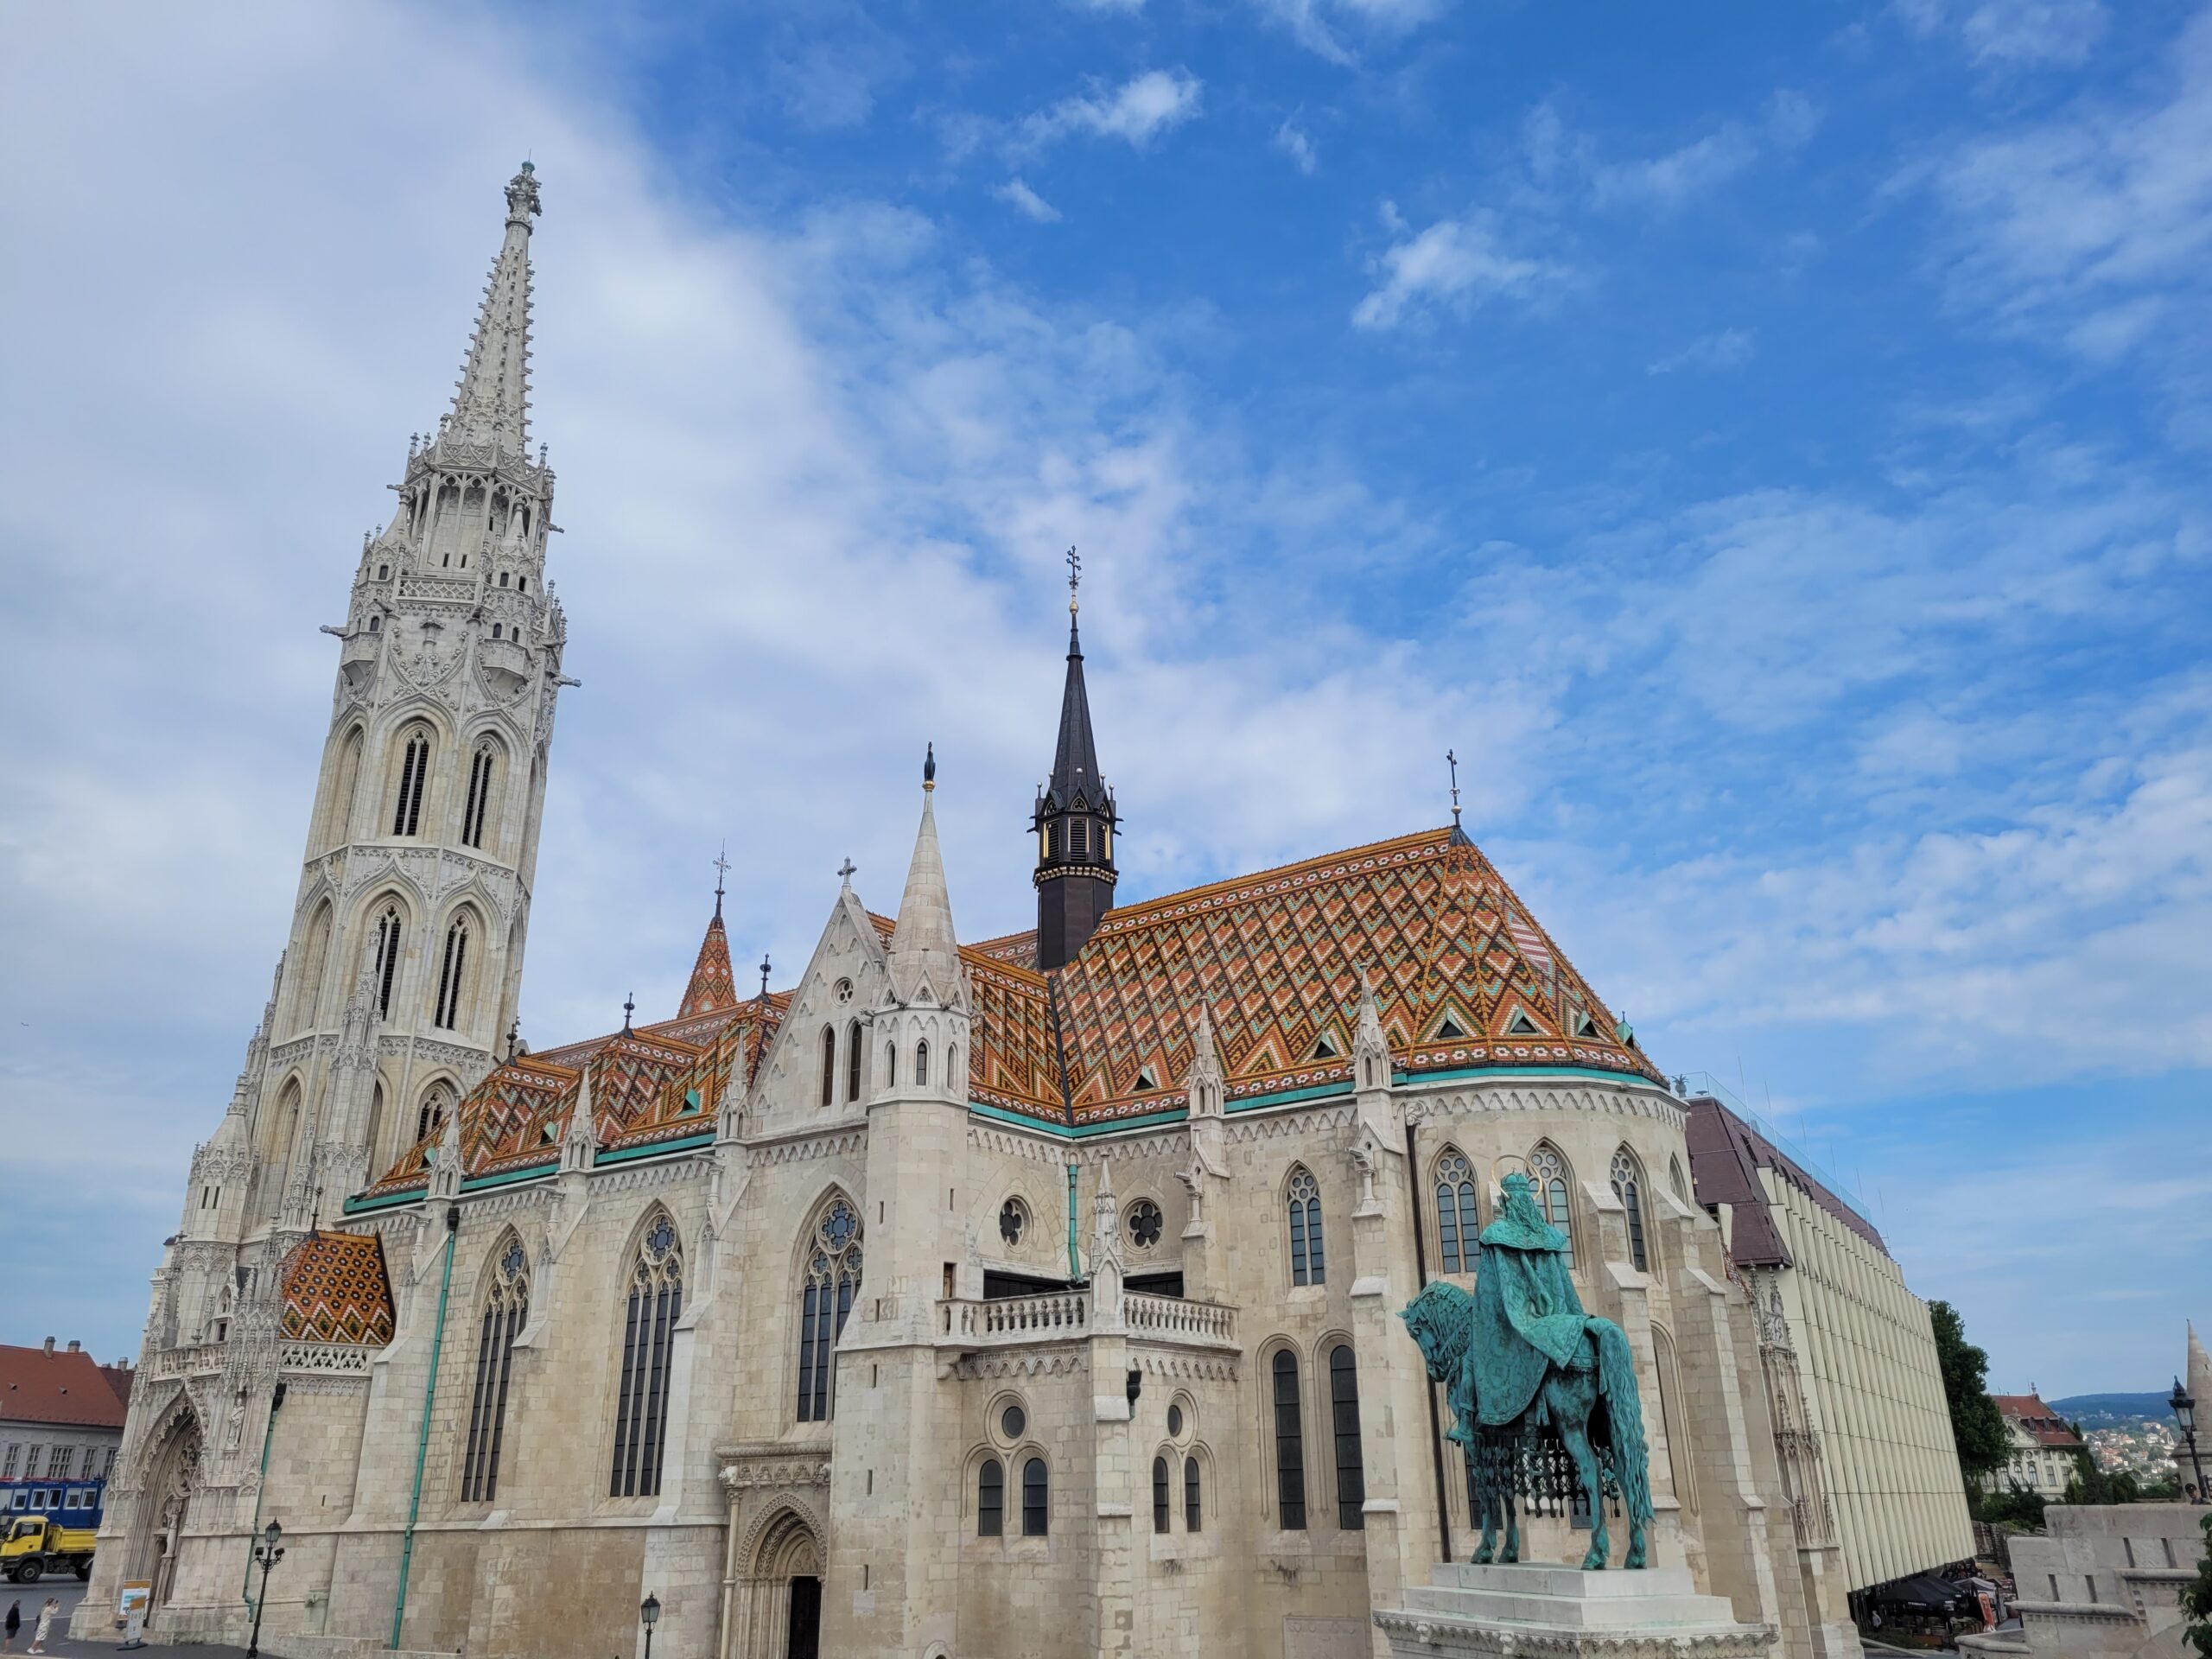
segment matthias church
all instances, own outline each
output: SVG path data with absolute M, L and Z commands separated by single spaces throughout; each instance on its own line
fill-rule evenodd
M 139 1373 L 78 1636 L 105 1637 L 124 1584 L 151 1586 L 150 1639 L 240 1641 L 257 1611 L 271 1654 L 598 1656 L 642 1651 L 648 1602 L 663 1652 L 730 1659 L 1205 1655 L 1331 1659 L 1383 1652 L 1373 1615 L 1471 1547 L 1465 1465 L 1397 1311 L 1436 1278 L 1471 1284 L 1504 1173 L 1529 1175 L 1586 1307 L 1620 1324 L 1633 1350 L 1651 1457 L 1654 1563 L 1685 1567 L 1789 1659 L 1857 1659 L 1847 1597 L 1866 1584 L 1969 1554 L 1963 1497 L 1925 1313 L 1862 1215 L 1743 1120 L 1663 1076 L 1456 821 L 1179 893 L 1127 893 L 1116 867 L 1117 804 L 1095 747 L 1075 613 L 1049 779 L 1008 839 L 1002 879 L 1034 886 L 1033 931 L 964 941 L 922 770 L 911 861 L 892 910 L 824 881 L 819 940 L 786 988 L 737 985 L 717 895 L 680 1006 L 532 1052 L 513 1039 L 566 630 L 545 576 L 556 477 L 529 429 L 531 251 L 542 187 L 528 164 L 506 185 L 505 230 L 449 414 L 407 452 L 392 517 L 354 567 L 290 935 L 226 1111 L 213 1110 L 154 1282 Z M 1561 1485 L 1527 1522 L 1533 1558 L 1580 1559 L 1590 1522 Z M 287 1552 L 257 1609 L 250 1544 L 273 1520 Z

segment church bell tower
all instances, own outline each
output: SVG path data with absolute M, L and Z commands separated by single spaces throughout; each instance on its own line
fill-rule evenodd
M 1069 554 L 1071 631 L 1062 707 L 1052 772 L 1036 800 L 1032 823 L 1038 837 L 1038 861 L 1033 878 L 1038 897 L 1037 966 L 1048 973 L 1074 959 L 1111 906 L 1117 877 L 1113 842 L 1118 821 L 1112 792 L 1100 777 L 1085 685 L 1078 627 L 1079 562 L 1072 549 Z
M 503 1053 L 514 1024 L 556 701 L 563 684 L 564 617 L 543 578 L 555 481 L 542 445 L 531 457 L 528 426 L 532 231 L 541 187 L 527 162 L 506 186 L 505 227 L 450 409 L 431 433 L 411 440 L 390 524 L 365 537 L 342 624 L 324 627 L 339 640 L 336 683 L 289 939 L 230 1114 L 197 1160 L 187 1235 L 223 1239 L 293 1233 L 328 1217 L 408 1147 L 432 1134 Z

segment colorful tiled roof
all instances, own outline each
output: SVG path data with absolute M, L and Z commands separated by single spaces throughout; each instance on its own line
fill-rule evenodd
M 717 909 L 709 925 L 677 1016 L 682 1021 L 700 1014 L 735 1008 L 738 1001 L 724 925 L 717 900 Z
M 51 1351 L 47 1347 L 0 1345 L 0 1421 L 7 1421 L 122 1429 L 125 1416 L 125 1403 L 109 1380 L 108 1370 L 77 1347 Z
M 296 1245 L 286 1256 L 279 1270 L 283 1300 L 279 1332 L 286 1340 L 381 1347 L 391 1341 L 394 1327 L 393 1303 L 378 1236 L 316 1231 Z
M 1363 970 L 1370 977 L 1398 1067 L 1414 1075 L 1477 1068 L 1568 1066 L 1659 1078 L 1649 1061 L 1618 1033 L 1612 1017 L 1481 852 L 1440 828 L 1110 911 L 1077 957 L 1056 976 L 1070 1085 L 1077 1122 L 1136 1116 L 1181 1104 L 1199 1007 L 1209 1010 L 1228 1065 L 1230 1098 L 1346 1083 Z M 976 1059 L 973 1096 L 1039 1116 L 1061 1116 L 1043 978 L 995 955 L 965 952 L 979 994 Z

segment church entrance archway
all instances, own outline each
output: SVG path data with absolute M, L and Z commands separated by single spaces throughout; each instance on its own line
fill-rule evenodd
M 787 1501 L 753 1533 L 754 1542 L 741 1561 L 737 1585 L 734 1653 L 738 1659 L 818 1659 L 824 1552 L 814 1518 Z
M 175 1592 L 183 1531 L 198 1475 L 203 1442 L 197 1417 L 188 1405 L 182 1405 L 152 1438 L 137 1494 L 128 1559 L 132 1566 L 127 1577 L 150 1581 L 153 1608 L 165 1605 Z

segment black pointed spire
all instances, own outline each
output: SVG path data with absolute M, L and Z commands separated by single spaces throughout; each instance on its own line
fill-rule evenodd
M 1033 811 L 1033 828 L 1039 835 L 1039 862 L 1033 877 L 1039 893 L 1038 966 L 1048 972 L 1073 959 L 1109 907 L 1117 875 L 1113 856 L 1113 836 L 1118 819 L 1111 791 L 1100 775 L 1087 695 L 1078 627 L 1079 557 L 1069 550 L 1071 629 L 1061 712 L 1052 769 Z

